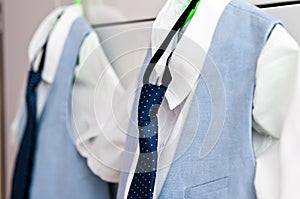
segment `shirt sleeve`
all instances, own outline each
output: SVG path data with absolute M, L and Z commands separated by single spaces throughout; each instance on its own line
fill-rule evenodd
M 298 121 L 300 110 L 300 92 L 299 47 L 296 42 L 281 25 L 277 25 L 272 32 L 258 60 L 256 76 L 256 83 L 253 106 L 253 126 L 255 131 L 260 136 L 254 136 L 254 145 L 260 141 L 259 153 L 256 153 L 256 165 L 255 186 L 258 199 L 295 199 L 300 198 L 299 180 L 300 176 L 300 122 Z
M 119 175 L 119 169 L 121 162 L 121 155 L 126 137 L 124 133 L 119 133 L 118 128 L 118 123 L 116 121 L 116 114 L 112 109 L 115 105 L 115 99 L 121 99 L 124 90 L 117 76 L 103 50 L 100 44 L 96 33 L 94 32 L 87 36 L 82 45 L 79 56 L 79 63 L 75 72 L 75 79 L 72 94 L 72 108 L 71 119 L 76 146 L 80 154 L 87 159 L 88 166 L 94 173 L 106 181 L 113 182 L 117 182 Z

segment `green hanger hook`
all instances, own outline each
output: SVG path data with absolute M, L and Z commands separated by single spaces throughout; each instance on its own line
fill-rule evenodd
M 81 0 L 74 0 L 74 4 L 80 4 L 81 2 Z
M 190 13 L 185 22 L 183 26 L 191 20 L 191 19 L 194 15 L 198 7 L 201 0 L 199 0 L 197 4 L 196 5 L 196 6 Z

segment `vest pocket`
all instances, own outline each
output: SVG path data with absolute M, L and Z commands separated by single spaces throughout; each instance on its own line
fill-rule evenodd
M 198 185 L 191 187 L 186 188 L 184 194 L 184 198 L 187 199 L 226 199 L 228 198 L 227 193 L 227 189 L 229 182 L 229 177 L 228 176 L 208 182 Z

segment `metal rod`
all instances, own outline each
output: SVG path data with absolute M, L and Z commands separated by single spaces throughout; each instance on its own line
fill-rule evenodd
M 155 17 L 153 18 L 149 18 L 137 20 L 123 21 L 119 22 L 105 23 L 92 25 L 93 28 L 99 28 L 112 26 L 123 25 L 131 24 L 135 23 L 139 23 L 155 21 L 156 18 Z M 266 4 L 256 5 L 257 7 L 262 8 L 268 8 L 273 7 L 286 6 L 299 4 L 300 6 L 300 1 L 287 1 L 289 2 L 284 2 L 274 3 Z
M 300 4 L 300 1 L 290 1 L 286 2 L 282 2 L 274 3 L 265 4 L 257 5 L 257 7 L 262 8 L 268 8 L 275 7 L 286 6 Z
M 109 26 L 124 25 L 128 24 L 137 23 L 150 22 L 155 20 L 157 18 L 148 18 L 146 19 L 134 20 L 119 22 L 105 23 L 92 25 L 93 28 L 100 28 Z

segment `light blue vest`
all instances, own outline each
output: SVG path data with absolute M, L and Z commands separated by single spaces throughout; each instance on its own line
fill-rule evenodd
M 104 182 L 90 171 L 86 163 L 86 160 L 79 155 L 73 142 L 73 135 L 70 116 L 71 112 L 71 94 L 74 75 L 74 71 L 77 61 L 81 45 L 85 37 L 91 32 L 91 28 L 83 18 L 77 18 L 74 22 L 71 28 L 64 46 L 54 83 L 53 83 L 39 121 L 38 140 L 31 187 L 30 199 L 108 199 L 109 195 L 108 184 Z
M 159 196 L 160 199 L 180 199 L 184 198 L 201 199 L 256 199 L 254 184 L 255 166 L 255 159 L 252 142 L 252 110 L 257 60 L 273 28 L 279 22 L 251 5 L 238 0 L 234 0 L 227 5 L 223 12 L 217 26 L 205 63 L 201 75 L 195 94 L 175 156 L 175 160 L 172 164 Z M 118 196 L 122 198 L 128 173 L 122 172 L 121 177 Z M 126 151 L 133 151 L 133 139 L 128 137 Z M 124 170 L 129 168 L 128 158 L 124 157 Z

